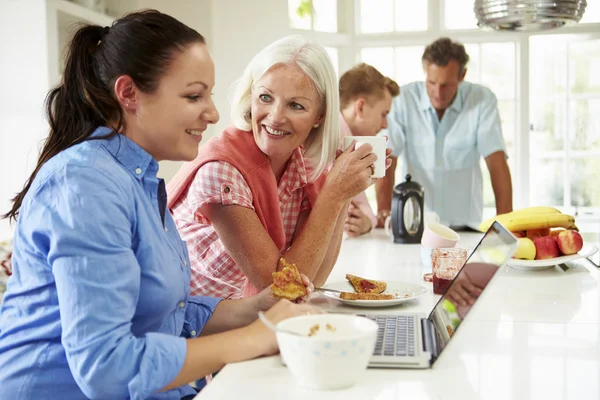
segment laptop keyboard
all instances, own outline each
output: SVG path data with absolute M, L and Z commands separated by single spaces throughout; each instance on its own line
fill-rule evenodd
M 390 315 L 360 315 L 375 321 L 379 326 L 375 349 L 373 355 L 376 356 L 415 356 L 415 330 L 416 316 Z

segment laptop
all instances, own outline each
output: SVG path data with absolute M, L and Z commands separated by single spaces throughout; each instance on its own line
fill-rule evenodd
M 485 289 L 496 273 L 514 253 L 518 246 L 518 240 L 498 222 L 494 222 L 473 251 L 457 275 L 428 316 L 416 314 L 357 314 L 371 319 L 378 323 L 379 329 L 375 350 L 369 362 L 369 367 L 398 368 L 430 368 L 456 333 L 457 329 L 470 311 L 480 300 Z M 481 293 L 471 306 L 462 306 L 455 300 L 457 291 L 466 280 L 481 288 Z

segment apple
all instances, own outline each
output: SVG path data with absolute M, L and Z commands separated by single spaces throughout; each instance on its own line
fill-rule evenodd
M 525 233 L 525 237 L 529 238 L 532 240 L 539 237 L 547 236 L 551 233 L 549 228 L 542 228 L 540 229 L 535 229 L 527 230 Z
M 570 255 L 578 253 L 582 249 L 583 245 L 583 240 L 579 232 L 572 230 L 566 230 L 559 233 L 556 239 L 557 244 L 561 252 L 566 255 Z
M 548 259 L 558 257 L 561 255 L 560 250 L 558 246 L 557 241 L 553 238 L 549 236 L 537 237 L 533 242 L 535 246 L 536 250 L 536 254 L 535 259 L 537 260 Z

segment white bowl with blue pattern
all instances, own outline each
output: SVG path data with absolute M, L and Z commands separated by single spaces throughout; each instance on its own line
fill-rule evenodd
M 282 358 L 299 385 L 310 389 L 325 390 L 333 390 L 346 388 L 352 386 L 359 381 L 364 374 L 375 346 L 378 327 L 376 323 L 369 319 L 353 315 L 333 314 L 320 314 L 295 317 L 280 322 L 276 327 L 304 335 L 298 336 L 283 332 L 277 332 L 277 339 Z

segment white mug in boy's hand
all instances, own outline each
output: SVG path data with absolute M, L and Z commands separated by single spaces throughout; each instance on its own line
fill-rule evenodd
M 356 142 L 355 149 L 366 143 L 370 144 L 373 149 L 373 153 L 378 157 L 374 164 L 374 171 L 373 178 L 381 178 L 385 176 L 386 154 L 386 138 L 379 136 L 346 136 L 344 139 L 344 149 L 347 149 L 351 144 L 354 139 Z

